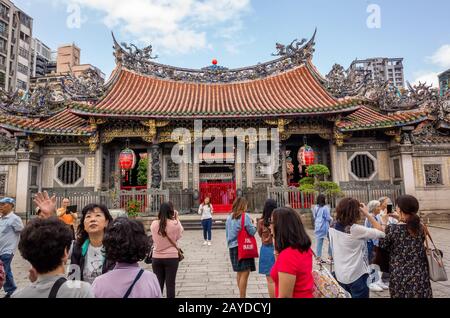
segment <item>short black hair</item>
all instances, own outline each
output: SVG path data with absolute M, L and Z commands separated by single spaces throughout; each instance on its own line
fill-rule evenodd
M 82 215 L 77 230 L 77 242 L 79 246 L 82 246 L 89 236 L 84 227 L 84 221 L 88 212 L 91 212 L 95 210 L 95 208 L 99 208 L 101 210 L 109 224 L 113 221 L 113 218 L 108 209 L 105 205 L 101 204 L 98 204 L 92 203 L 85 206 L 82 211 Z
M 143 224 L 140 222 L 135 220 L 131 220 L 125 217 L 119 217 L 113 221 L 107 229 L 103 241 L 103 245 L 106 256 L 110 261 L 131 264 L 141 261 L 146 257 L 150 250 L 150 240 L 145 231 Z
M 39 274 L 45 274 L 54 270 L 60 266 L 66 250 L 69 251 L 72 241 L 72 234 L 68 226 L 56 217 L 51 217 L 46 219 L 34 219 L 27 224 L 21 234 L 18 248 L 23 258 L 30 262 Z
M 317 206 L 318 204 L 321 208 L 322 207 L 326 205 L 326 199 L 325 195 L 321 194 L 317 197 L 317 202 L 316 200 Z
M 299 214 L 291 208 L 283 207 L 275 210 L 274 209 L 272 218 L 274 226 L 274 236 L 275 250 L 280 253 L 284 250 L 290 247 L 298 250 L 301 252 L 305 252 L 309 250 L 311 246 L 311 240 L 304 227 Z

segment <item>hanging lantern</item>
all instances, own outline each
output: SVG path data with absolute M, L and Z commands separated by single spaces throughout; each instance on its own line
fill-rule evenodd
M 136 163 L 136 156 L 133 150 L 127 148 L 123 150 L 122 150 L 119 156 L 119 166 L 121 170 L 125 171 L 129 171 L 133 169 L 135 167 Z
M 306 145 L 299 149 L 298 156 L 299 165 L 302 166 L 309 166 L 314 164 L 315 158 L 315 154 L 313 150 L 310 146 Z

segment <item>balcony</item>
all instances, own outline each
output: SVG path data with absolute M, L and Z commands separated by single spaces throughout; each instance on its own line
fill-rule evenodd
M 8 39 L 8 32 L 4 31 L 0 31 L 0 36 L 5 37 L 3 38 Z
M 0 64 L 0 71 L 6 71 L 6 65 L 4 65 Z
M 2 19 L 7 23 L 9 23 L 10 18 L 9 17 L 7 13 L 3 12 L 0 13 L 0 18 Z
M 0 46 L 0 53 L 5 54 L 3 55 L 7 55 L 7 49 L 5 48 L 1 48 Z

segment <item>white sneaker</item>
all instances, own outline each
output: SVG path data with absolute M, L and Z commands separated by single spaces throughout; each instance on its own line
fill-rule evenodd
M 375 292 L 382 292 L 383 290 L 382 286 L 381 288 L 377 283 L 371 283 L 369 286 L 370 291 Z
M 388 285 L 381 281 L 378 281 L 376 284 L 384 290 L 388 290 L 389 289 L 389 285 Z
M 203 245 L 207 245 L 209 243 L 206 241 L 204 241 Z
M 208 241 L 207 244 L 209 246 L 213 245 L 212 244 L 211 241 Z

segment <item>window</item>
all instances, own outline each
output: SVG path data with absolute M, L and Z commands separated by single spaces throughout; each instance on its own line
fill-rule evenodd
M 431 164 L 429 165 L 424 165 L 425 175 L 426 185 L 429 186 L 437 185 L 441 185 L 443 184 L 442 177 L 442 166 L 438 164 Z
M 21 47 L 19 47 L 19 55 L 25 58 L 26 59 L 30 58 L 29 57 L 29 51 Z
M 57 177 L 60 182 L 64 185 L 75 185 L 81 178 L 81 171 L 82 169 L 78 162 L 74 160 L 67 160 L 58 166 L 57 171 Z
M 5 87 L 5 82 L 6 84 L 5 77 L 5 73 L 1 72 L 0 73 L 0 87 L 3 88 Z
M 28 67 L 20 63 L 18 63 L 18 68 L 17 66 L 18 71 L 26 75 L 28 75 L 28 69 L 29 71 Z
M 27 83 L 19 79 L 17 79 L 17 88 L 24 90 L 27 90 Z
M 394 172 L 394 178 L 397 179 L 401 178 L 400 159 L 399 161 L 399 159 L 395 159 L 393 160 Z
M 4 22 L 0 21 L 0 33 L 7 33 L 7 26 Z
M 375 164 L 375 159 L 372 155 L 368 154 L 356 154 L 351 157 L 350 163 L 351 169 L 351 174 L 358 179 L 372 179 L 376 171 Z

